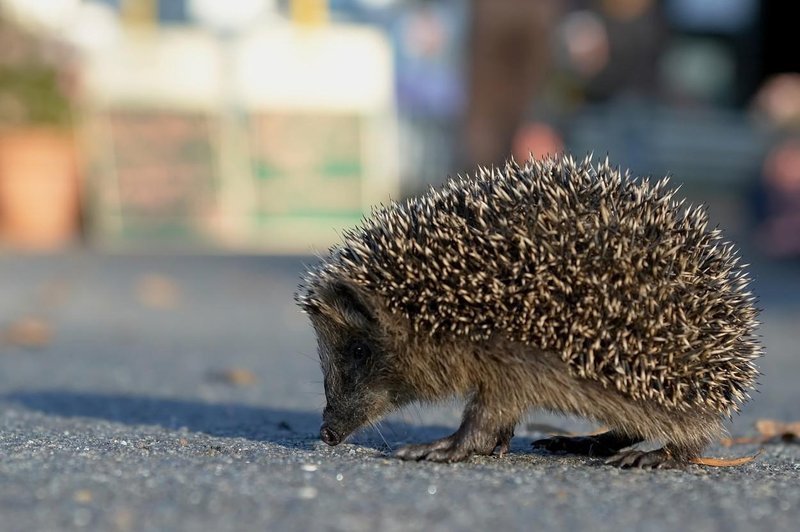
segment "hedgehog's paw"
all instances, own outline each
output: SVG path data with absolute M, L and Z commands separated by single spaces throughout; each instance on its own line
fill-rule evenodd
M 432 442 L 424 444 L 412 444 L 404 446 L 393 453 L 395 457 L 405 460 L 423 460 L 431 453 L 449 448 L 453 445 L 456 436 L 455 434 L 448 437 L 436 440 Z
M 425 444 L 414 444 L 405 446 L 397 450 L 393 456 L 406 460 L 445 462 L 447 463 L 464 461 L 474 454 L 491 454 L 492 450 L 487 451 L 476 449 L 466 443 L 457 433 L 451 436 Z
M 632 438 L 609 431 L 601 434 L 586 436 L 556 436 L 535 441 L 531 444 L 534 448 L 541 449 L 554 453 L 563 453 L 599 457 L 608 457 L 614 455 L 624 448 L 638 443 L 642 439 Z
M 624 469 L 630 468 L 651 469 L 672 469 L 685 467 L 686 463 L 676 459 L 668 452 L 664 449 L 648 451 L 631 450 L 618 453 L 605 461 L 605 464 L 615 466 Z
M 476 453 L 467 447 L 457 442 L 455 442 L 447 447 L 434 449 L 423 456 L 420 460 L 435 462 L 449 463 L 465 461 L 471 456 Z
M 495 435 L 491 436 L 478 432 L 472 433 L 466 433 L 459 431 L 452 435 L 426 444 L 414 444 L 405 446 L 395 451 L 394 456 L 405 460 L 421 460 L 437 462 L 458 462 L 463 461 L 474 455 L 495 455 L 502 456 L 508 452 L 513 434 L 513 426 L 499 431 Z

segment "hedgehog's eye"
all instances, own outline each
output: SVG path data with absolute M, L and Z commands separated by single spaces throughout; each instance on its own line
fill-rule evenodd
M 362 340 L 354 340 L 347 345 L 346 352 L 349 359 L 356 361 L 362 361 L 367 359 L 371 353 L 371 349 L 368 343 Z

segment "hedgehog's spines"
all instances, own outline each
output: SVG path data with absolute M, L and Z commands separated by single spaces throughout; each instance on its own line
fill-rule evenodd
M 708 230 L 707 208 L 675 199 L 677 188 L 669 188 L 669 178 L 635 181 L 610 164 L 608 157 L 593 167 L 591 154 L 579 162 L 566 154 L 559 158 L 529 159 L 521 165 L 512 159 L 502 167 L 480 168 L 472 179 L 459 175 L 420 197 L 379 207 L 355 230 L 344 232 L 342 246 L 332 248 L 329 257 L 306 277 L 298 303 L 306 309 L 315 308 L 316 287 L 336 278 L 348 279 L 381 298 L 388 309 L 408 319 L 414 331 L 433 336 L 461 336 L 480 343 L 499 331 L 523 343 L 559 353 L 574 373 L 638 399 L 649 399 L 682 411 L 698 404 L 728 414 L 738 409 L 758 372 L 751 361 L 760 356 L 754 295 L 747 290 L 750 280 L 733 245 L 723 240 L 719 228 Z

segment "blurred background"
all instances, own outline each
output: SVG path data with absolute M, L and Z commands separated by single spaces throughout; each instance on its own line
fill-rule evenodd
M 527 481 L 511 466 L 466 481 L 436 468 L 405 468 L 367 459 L 373 450 L 445 435 L 458 423 L 459 404 L 406 410 L 376 431 L 364 430 L 351 445 L 329 449 L 317 439 L 324 396 L 313 330 L 292 299 L 303 269 L 375 204 L 415 194 L 476 166 L 561 152 L 604 157 L 639 176 L 671 176 L 691 202 L 707 202 L 711 217 L 739 247 L 754 276 L 766 350 L 759 393 L 730 427 L 732 436 L 752 434 L 754 422 L 799 420 L 800 396 L 800 64 L 793 1 L 756 0 L 0 0 L 0 456 L 0 513 L 4 530 L 222 530 L 411 529 L 435 529 L 450 515 L 466 528 L 530 529 L 550 507 L 574 531 L 580 512 L 614 530 L 632 529 L 624 515 L 653 522 L 652 530 L 689 518 L 694 528 L 729 529 L 746 513 L 752 528 L 781 529 L 781 514 L 797 507 L 797 446 L 770 444 L 754 466 L 757 489 L 742 476 L 672 477 L 689 499 L 647 489 L 638 480 L 599 499 L 574 492 L 588 477 L 563 475 L 549 466 Z M 595 430 L 592 424 L 535 413 L 536 425 L 519 424 L 513 453 L 530 453 L 529 440 L 543 436 L 542 422 L 569 431 Z M 752 454 L 756 448 L 714 445 L 709 456 Z
M 373 204 L 414 193 L 481 164 L 569 150 L 580 157 L 589 152 L 628 167 L 637 175 L 672 175 L 693 200 L 706 202 L 729 234 L 764 257 L 794 258 L 800 254 L 800 61 L 791 40 L 791 5 L 775 0 L 537 0 L 0 0 L 0 236 L 4 250 L 55 250 L 87 247 L 102 251 L 149 251 L 304 254 L 324 249 Z

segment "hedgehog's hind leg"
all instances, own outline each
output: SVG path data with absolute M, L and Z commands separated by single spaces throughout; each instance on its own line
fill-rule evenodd
M 670 469 L 681 468 L 689 464 L 689 459 L 674 455 L 667 447 L 649 451 L 633 450 L 622 451 L 614 455 L 604 462 L 607 465 L 612 465 L 624 469 L 630 468 L 651 469 Z
M 690 440 L 676 440 L 670 441 L 662 448 L 647 451 L 643 450 L 623 450 L 606 459 L 605 464 L 619 467 L 623 469 L 633 468 L 648 469 L 669 469 L 682 468 L 688 465 L 692 459 L 698 457 L 710 439 L 698 433 Z
M 709 442 L 718 437 L 723 430 L 720 418 L 713 414 L 705 414 L 701 412 L 693 414 L 684 413 L 678 414 L 669 414 L 661 419 L 665 422 L 658 430 L 662 435 L 654 434 L 647 439 L 660 439 L 667 444 L 662 448 L 650 451 L 634 450 L 621 451 L 610 458 L 604 463 L 622 468 L 660 469 L 682 468 L 691 463 L 692 459 L 699 457 Z
M 616 431 L 608 431 L 600 434 L 584 436 L 556 436 L 535 441 L 531 444 L 535 448 L 542 449 L 552 452 L 563 452 L 569 454 L 573 454 L 598 457 L 608 457 L 616 454 L 621 450 L 643 441 L 642 437 L 632 437 Z

